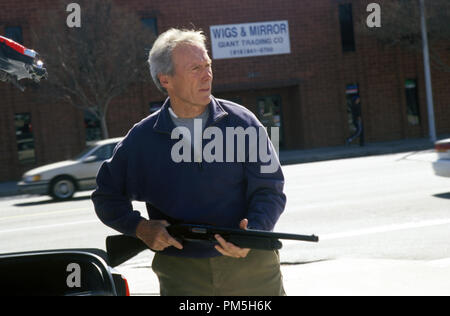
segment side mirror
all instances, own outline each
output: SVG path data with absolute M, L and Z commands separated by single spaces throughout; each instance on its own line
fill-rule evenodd
M 98 157 L 95 155 L 91 155 L 93 156 L 89 156 L 83 160 L 83 163 L 89 163 L 93 162 L 98 161 Z
M 0 294 L 3 295 L 61 296 L 59 295 L 72 296 L 84 295 L 95 296 L 100 296 L 119 295 L 112 275 L 108 268 L 107 264 L 101 256 L 106 257 L 101 251 L 94 253 L 87 250 L 79 249 L 59 250 L 23 253 L 0 255 Z

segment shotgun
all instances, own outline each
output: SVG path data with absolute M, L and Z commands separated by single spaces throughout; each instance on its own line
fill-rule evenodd
M 210 243 L 211 245 L 218 244 L 214 236 L 218 234 L 227 241 L 241 248 L 247 248 L 265 250 L 272 250 L 281 249 L 282 245 L 279 239 L 294 240 L 312 242 L 319 242 L 318 236 L 312 235 L 303 235 L 271 232 L 267 231 L 247 229 L 247 230 L 227 228 L 205 225 L 183 224 L 174 224 L 166 228 L 169 234 L 180 241 L 190 241 Z M 135 237 L 123 235 L 107 236 L 106 243 L 106 247 L 111 267 L 119 265 L 135 256 L 144 250 L 149 249 L 143 241 Z

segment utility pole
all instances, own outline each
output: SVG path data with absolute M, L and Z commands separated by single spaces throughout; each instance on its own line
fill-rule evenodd
M 419 0 L 420 6 L 421 29 L 422 35 L 422 44 L 423 52 L 424 68 L 425 78 L 426 92 L 427 106 L 428 112 L 429 132 L 430 140 L 434 143 L 436 140 L 436 134 L 435 123 L 434 110 L 432 90 L 431 77 L 429 55 L 426 20 L 424 0 Z

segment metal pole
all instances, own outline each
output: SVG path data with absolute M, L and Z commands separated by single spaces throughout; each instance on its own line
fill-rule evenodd
M 436 134 L 435 123 L 434 110 L 432 90 L 431 77 L 429 57 L 428 40 L 427 35 L 427 31 L 425 13 L 425 9 L 424 0 L 419 0 L 420 4 L 421 25 L 423 54 L 424 66 L 426 93 L 428 116 L 429 128 L 430 140 L 435 143 L 436 139 Z

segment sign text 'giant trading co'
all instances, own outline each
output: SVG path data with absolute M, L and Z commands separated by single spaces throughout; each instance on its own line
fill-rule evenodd
M 248 23 L 240 24 L 218 25 L 210 26 L 212 50 L 213 59 L 237 58 L 246 57 L 283 54 L 290 54 L 290 46 L 288 21 L 269 21 L 271 22 Z

